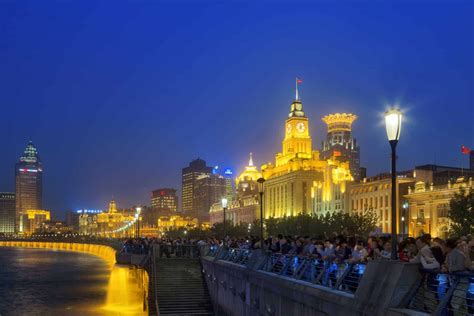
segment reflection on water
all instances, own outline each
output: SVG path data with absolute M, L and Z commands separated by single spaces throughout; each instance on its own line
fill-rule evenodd
M 70 252 L 62 252 L 39 249 L 2 248 L 0 250 L 0 315 L 146 315 L 142 312 L 143 306 L 143 295 L 131 273 L 128 267 L 115 266 L 111 268 L 106 262 L 95 256 L 86 254 Z

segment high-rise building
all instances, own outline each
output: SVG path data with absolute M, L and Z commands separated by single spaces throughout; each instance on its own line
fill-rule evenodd
M 196 179 L 194 185 L 193 207 L 193 211 L 191 213 L 191 217 L 196 218 L 201 222 L 210 222 L 210 216 L 209 214 L 211 206 L 215 203 L 219 201 L 226 196 L 226 181 L 224 177 L 218 174 L 203 174 Z
M 203 175 L 208 175 L 212 174 L 212 167 L 207 167 L 205 160 L 199 159 L 194 160 L 186 167 L 182 169 L 182 209 L 183 213 L 188 215 L 192 213 L 194 209 L 194 199 L 195 183 L 197 178 Z
M 15 190 L 16 196 L 16 209 L 17 227 L 17 231 L 21 233 L 23 232 L 23 223 L 24 219 L 23 216 L 26 210 L 38 210 L 42 209 L 42 179 L 43 167 L 38 152 L 33 143 L 29 141 L 24 152 L 19 161 L 15 166 L 15 182 L 16 186 Z
M 162 210 L 166 209 L 172 212 L 176 212 L 178 205 L 178 197 L 176 194 L 176 189 L 168 188 L 163 188 L 152 191 L 151 202 L 151 207 L 157 209 L 162 209 Z
M 150 228 L 156 228 L 160 216 L 167 216 L 176 215 L 178 208 L 178 197 L 176 193 L 176 189 L 170 188 L 161 188 L 151 192 L 151 207 L 146 207 L 142 209 L 143 227 Z
M 321 215 L 330 212 L 344 211 L 344 195 L 347 181 L 353 181 L 349 168 L 349 163 L 335 159 L 320 160 L 320 152 L 312 150 L 312 141 L 309 131 L 309 121 L 304 112 L 302 103 L 297 92 L 295 100 L 291 104 L 289 115 L 285 122 L 285 136 L 282 142 L 282 152 L 275 154 L 275 164 L 270 163 L 262 165 L 262 174 L 265 179 L 264 188 L 264 194 L 265 218 L 274 217 L 294 216 L 300 214 L 316 214 Z
M 355 138 L 352 137 L 352 123 L 357 119 L 356 115 L 348 113 L 335 113 L 323 117 L 322 119 L 327 125 L 327 133 L 326 140 L 322 142 L 322 146 L 320 156 L 320 158 L 324 160 L 331 159 L 336 159 L 340 161 L 348 161 L 352 177 L 355 181 L 359 181 L 361 179 L 360 172 L 360 149 Z
M 0 192 L 0 234 L 4 235 L 13 234 L 15 231 L 16 205 L 15 204 L 15 193 L 5 192 Z

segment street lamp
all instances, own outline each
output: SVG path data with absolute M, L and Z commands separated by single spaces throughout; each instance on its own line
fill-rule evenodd
M 392 244 L 391 259 L 396 261 L 397 257 L 397 235 L 396 228 L 397 230 L 396 209 L 396 152 L 396 148 L 400 135 L 402 118 L 402 114 L 400 110 L 396 109 L 389 109 L 385 114 L 385 120 L 387 136 L 391 147 L 391 158 L 392 170 L 391 174 L 392 178 L 391 201 L 391 216 Z
M 264 219 L 263 214 L 263 203 L 264 185 L 265 179 L 262 177 L 257 180 L 258 185 L 258 189 L 260 198 L 260 235 L 261 251 L 264 252 L 264 242 L 263 237 L 264 239 L 263 222 Z
M 402 233 L 405 238 L 405 216 L 407 216 L 408 203 L 406 202 L 404 202 L 402 206 L 403 210 L 402 219 L 401 217 L 402 223 Z
M 137 238 L 140 238 L 140 219 L 141 207 L 137 207 L 136 209 L 136 213 L 137 229 Z
M 227 204 L 228 200 L 226 198 L 222 198 L 221 203 L 222 203 L 223 211 L 223 231 L 224 235 L 223 239 L 225 243 L 226 231 L 226 216 Z

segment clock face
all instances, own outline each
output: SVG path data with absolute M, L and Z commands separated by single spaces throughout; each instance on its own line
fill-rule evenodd
M 287 124 L 286 129 L 286 130 L 288 134 L 291 133 L 292 127 L 292 125 L 291 124 Z
M 305 124 L 300 122 L 300 124 L 299 122 L 296 126 L 297 131 L 301 133 L 303 133 L 305 130 Z

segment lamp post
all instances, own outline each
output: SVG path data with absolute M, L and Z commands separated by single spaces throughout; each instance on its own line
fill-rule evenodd
M 402 232 L 404 238 L 405 236 L 405 218 L 407 215 L 408 203 L 406 202 L 404 202 L 402 206 L 403 210 L 402 219 L 401 217 L 402 223 Z
M 223 239 L 225 243 L 226 231 L 226 218 L 227 202 L 228 202 L 226 198 L 222 198 L 221 203 L 222 203 L 223 211 L 223 236 L 224 234 Z
M 260 235 L 261 251 L 264 252 L 264 240 L 263 219 L 264 221 L 263 212 L 263 203 L 264 185 L 265 179 L 262 177 L 257 180 L 258 185 L 258 189 L 260 198 Z
M 136 217 L 137 225 L 137 238 L 140 238 L 140 219 L 141 207 L 137 207 L 136 210 L 136 215 L 137 219 Z
M 400 135 L 401 128 L 402 114 L 400 110 L 396 109 L 389 109 L 385 114 L 385 120 L 387 136 L 391 147 L 391 163 L 392 167 L 391 178 L 392 182 L 391 195 L 391 232 L 392 244 L 391 259 L 396 261 L 397 257 L 397 223 L 396 212 L 397 208 L 396 193 L 396 148 Z

